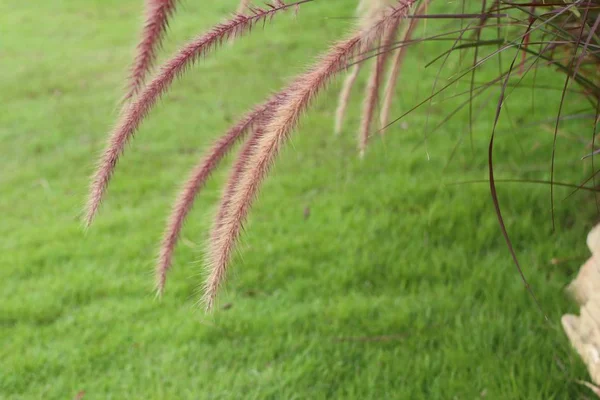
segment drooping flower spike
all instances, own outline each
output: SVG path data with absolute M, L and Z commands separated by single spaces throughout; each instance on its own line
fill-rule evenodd
M 412 18 L 402 33 L 402 41 L 403 45 L 399 48 L 395 50 L 392 61 L 384 91 L 383 100 L 380 115 L 380 127 L 383 128 L 389 124 L 389 117 L 392 103 L 394 98 L 397 82 L 400 75 L 402 65 L 406 55 L 407 50 L 409 46 L 407 45 L 411 40 L 420 18 Z M 415 13 L 415 16 L 420 16 L 426 13 L 427 8 L 431 0 L 424 0 L 419 6 Z

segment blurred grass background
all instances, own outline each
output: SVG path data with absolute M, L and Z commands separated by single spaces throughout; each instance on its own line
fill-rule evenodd
M 152 267 L 163 224 L 180 183 L 207 146 L 241 114 L 300 71 L 332 40 L 342 35 L 353 23 L 354 4 L 346 1 L 319 1 L 303 6 L 297 19 L 285 14 L 231 46 L 225 46 L 180 79 L 143 126 L 118 167 L 108 197 L 91 231 L 83 232 L 79 219 L 94 160 L 114 119 L 141 22 L 141 0 L 59 0 L 51 2 L 5 0 L 0 3 L 0 279 L 0 397 L 10 399 L 109 398 L 310 399 L 551 399 L 586 398 L 577 380 L 588 376 L 560 328 L 560 314 L 576 309 L 561 291 L 586 255 L 585 235 L 597 217 L 593 197 L 581 193 L 560 202 L 570 190 L 557 188 L 557 232 L 551 233 L 549 186 L 498 183 L 505 219 L 526 273 L 549 321 L 545 320 L 525 290 L 500 233 L 487 184 L 453 185 L 468 179 L 487 179 L 487 148 L 496 98 L 478 110 L 472 149 L 469 144 L 465 112 L 445 124 L 424 143 L 425 121 L 432 127 L 466 98 L 452 96 L 411 114 L 371 144 L 364 160 L 358 159 L 355 141 L 364 76 L 355 91 L 342 137 L 331 134 L 338 82 L 317 102 L 281 156 L 254 209 L 217 310 L 208 316 L 195 306 L 202 273 L 202 246 L 227 170 L 221 169 L 203 192 L 185 229 L 163 300 L 153 299 Z M 531 90 L 512 91 L 498 132 L 496 177 L 549 179 L 552 129 L 560 92 L 541 88 L 536 95 L 543 105 L 531 112 Z M 219 21 L 237 7 L 236 1 L 200 2 L 185 0 L 173 20 L 163 55 L 171 54 L 179 44 Z M 437 69 L 423 66 L 444 49 L 445 43 L 414 48 L 402 75 L 394 111 L 397 116 L 429 94 Z M 563 123 L 558 139 L 557 180 L 576 182 L 590 173 L 589 164 L 578 160 L 587 150 L 582 139 L 591 128 L 578 120 Z M 540 74 L 547 86 L 562 87 L 562 75 Z M 552 257 L 572 260 L 551 266 Z M 477 76 L 494 76 L 495 66 Z M 452 148 L 463 138 L 451 163 Z M 574 95 L 569 105 L 581 107 Z M 455 94 L 468 87 L 456 85 Z

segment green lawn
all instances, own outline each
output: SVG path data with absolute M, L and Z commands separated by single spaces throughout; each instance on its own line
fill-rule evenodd
M 261 193 L 215 312 L 208 316 L 196 306 L 202 275 L 202 246 L 228 170 L 220 170 L 202 194 L 186 226 L 163 300 L 153 297 L 153 260 L 168 210 L 182 180 L 210 142 L 249 107 L 283 85 L 352 24 L 354 2 L 328 0 L 305 5 L 296 20 L 287 14 L 202 62 L 177 83 L 145 123 L 122 160 L 95 225 L 85 234 L 79 220 L 94 162 L 114 118 L 139 29 L 142 0 L 49 1 L 3 0 L 0 4 L 0 320 L 0 397 L 8 399 L 69 399 L 85 392 L 83 399 L 328 399 L 577 399 L 590 394 L 575 381 L 588 378 L 584 367 L 572 350 L 559 324 L 561 314 L 577 310 L 561 291 L 587 253 L 584 236 L 597 218 L 592 196 L 579 194 L 562 202 L 570 190 L 556 189 L 556 233 L 551 233 L 549 186 L 499 183 L 499 194 L 508 228 L 527 275 L 549 321 L 545 320 L 524 288 L 500 233 L 487 184 L 451 185 L 455 182 L 487 178 L 487 150 L 495 99 L 477 113 L 472 150 L 466 138 L 449 164 L 453 147 L 466 133 L 466 113 L 460 114 L 423 142 L 427 108 L 416 111 L 372 143 L 363 161 L 357 157 L 355 139 L 362 95 L 356 89 L 343 136 L 334 138 L 332 131 L 338 81 L 322 96 L 283 153 Z M 512 94 L 497 137 L 496 176 L 549 179 L 553 121 L 530 123 L 555 115 L 559 92 L 542 89 L 535 96 L 544 104 L 531 114 L 531 91 L 518 88 Z M 173 21 L 164 54 L 235 9 L 237 0 L 206 2 L 186 0 Z M 416 47 L 406 65 L 398 91 L 395 116 L 429 94 L 437 68 L 422 69 L 443 47 Z M 565 122 L 558 139 L 557 180 L 576 182 L 590 172 L 590 164 L 578 159 L 588 150 L 579 138 L 588 136 L 589 122 Z M 430 128 L 465 99 L 448 97 L 430 108 Z M 562 86 L 556 74 L 541 75 L 547 85 Z M 551 266 L 551 258 L 579 257 L 572 261 Z

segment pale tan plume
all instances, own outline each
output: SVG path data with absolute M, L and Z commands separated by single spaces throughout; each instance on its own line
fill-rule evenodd
M 402 46 L 395 51 L 384 92 L 383 101 L 380 116 L 381 132 L 383 133 L 385 128 L 389 123 L 389 116 L 394 96 L 398 78 L 408 47 L 415 29 L 420 19 L 414 17 L 406 27 L 402 35 Z M 424 0 L 414 13 L 417 15 L 422 15 L 426 13 L 430 0 Z
M 347 75 L 339 95 L 338 106 L 336 110 L 336 115 L 334 133 L 338 136 L 342 131 L 345 114 L 350 97 L 352 89 L 356 81 L 360 71 L 362 63 L 358 63 L 353 66 L 351 70 Z
M 379 95 L 379 91 L 386 62 L 390 52 L 390 49 L 397 34 L 400 19 L 398 18 L 391 23 L 382 31 L 380 40 L 381 46 L 378 50 L 379 52 L 376 58 L 367 84 L 364 102 L 363 103 L 363 111 L 359 131 L 359 147 L 360 157 L 364 156 L 365 151 L 369 137 L 375 109 L 378 102 Z
M 342 87 L 340 92 L 336 114 L 334 129 L 334 134 L 339 135 L 343 127 L 343 123 L 351 92 L 359 74 L 363 63 L 358 61 L 348 73 Z M 357 13 L 359 20 L 359 28 L 366 32 L 377 20 L 385 9 L 392 2 L 389 0 L 361 0 L 358 5 L 357 9 Z
M 326 55 L 307 72 L 298 78 L 286 89 L 281 93 L 286 93 L 287 97 L 274 113 L 273 118 L 266 124 L 242 173 L 231 184 L 235 187 L 233 195 L 226 203 L 222 201 L 218 215 L 221 219 L 216 220 L 214 226 L 215 231 L 211 233 L 207 251 L 208 277 L 205 283 L 204 301 L 207 309 L 212 308 L 219 288 L 223 281 L 232 253 L 249 210 L 262 182 L 266 176 L 281 147 L 286 141 L 305 110 L 323 88 L 345 65 L 349 57 L 356 51 L 367 44 L 374 32 L 370 31 L 360 31 L 347 39 L 334 45 Z M 376 30 L 385 30 L 392 21 L 406 16 L 407 8 L 417 0 L 400 1 L 398 7 L 383 14 L 371 29 Z
M 392 0 L 360 0 L 356 12 L 358 19 L 358 28 L 365 34 L 370 31 L 372 26 L 380 21 L 380 17 L 386 13 L 386 9 L 395 1 Z M 372 38 L 367 38 L 368 40 L 372 40 Z

